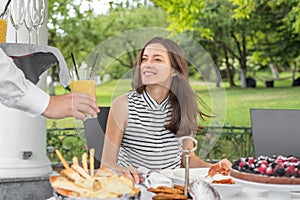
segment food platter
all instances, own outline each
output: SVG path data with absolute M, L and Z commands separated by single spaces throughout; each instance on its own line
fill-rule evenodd
M 117 197 L 105 198 L 86 198 L 72 195 L 72 192 L 69 191 L 64 189 L 58 188 L 53 188 L 53 193 L 56 200 L 136 200 L 140 199 L 140 197 L 141 193 L 139 192 L 134 195 L 132 195 L 125 193 L 121 196 Z M 50 183 L 52 184 L 54 179 L 55 181 L 59 176 L 55 175 L 57 176 L 54 176 L 50 177 Z
M 178 184 L 182 184 L 184 182 L 185 178 L 185 169 L 183 168 L 176 168 L 178 169 L 168 170 L 161 170 L 160 173 L 172 179 L 175 185 L 177 182 Z M 207 176 L 209 168 L 193 168 L 189 169 L 189 179 L 191 182 L 196 180 L 200 180 L 209 181 L 209 179 L 208 178 L 204 178 Z
M 140 198 L 140 194 L 138 195 L 133 196 L 126 194 L 121 197 L 117 198 L 107 198 L 103 199 L 102 197 L 102 199 L 96 198 L 83 198 L 71 196 L 67 196 L 60 194 L 54 189 L 53 193 L 56 200 L 139 200 Z
M 189 177 L 190 183 L 194 181 L 201 180 L 210 183 L 211 186 L 218 191 L 218 192 L 222 198 L 226 198 L 235 196 L 240 193 L 243 188 L 244 187 L 240 184 L 236 183 L 237 184 L 211 184 L 212 180 L 211 178 L 207 176 L 209 169 L 210 168 L 190 168 L 189 170 Z M 177 168 L 179 169 L 168 170 L 164 170 L 160 171 L 160 173 L 172 179 L 174 184 L 179 184 L 184 185 L 185 175 L 185 169 L 183 168 Z M 215 175 L 214 179 L 219 179 L 219 180 L 223 179 L 230 178 L 229 176 L 217 175 Z
M 96 170 L 94 168 L 94 149 L 90 149 L 90 164 L 88 167 L 88 156 L 86 152 L 82 156 L 82 162 L 83 163 L 79 164 L 77 156 L 73 158 L 73 164 L 70 166 L 66 160 L 63 157 L 59 150 L 56 150 L 56 153 L 59 158 L 64 166 L 64 169 L 60 170 L 59 175 L 49 177 L 50 184 L 53 188 L 56 200 L 78 200 L 95 199 L 102 200 L 106 199 L 115 200 L 122 200 L 120 199 L 132 200 L 139 199 L 140 193 L 140 189 L 135 187 L 132 180 L 123 175 L 120 175 L 112 170 L 107 168 L 100 168 Z

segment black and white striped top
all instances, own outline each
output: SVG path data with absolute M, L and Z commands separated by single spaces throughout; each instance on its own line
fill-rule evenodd
M 142 166 L 152 170 L 165 169 L 172 169 L 180 167 L 181 159 L 182 154 L 177 145 L 179 137 L 175 136 L 175 134 L 164 128 L 164 125 L 169 122 L 171 115 L 171 110 L 169 100 L 168 98 L 159 104 L 148 95 L 145 90 L 141 95 L 135 91 L 131 91 L 126 94 L 128 98 L 128 109 L 129 113 L 128 120 L 128 124 L 125 130 L 118 157 L 118 164 L 122 166 L 133 166 L 137 168 Z

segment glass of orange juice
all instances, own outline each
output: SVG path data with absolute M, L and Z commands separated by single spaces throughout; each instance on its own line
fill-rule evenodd
M 96 98 L 96 89 L 95 74 L 92 68 L 80 68 L 76 71 L 77 70 L 72 70 L 70 71 L 71 77 L 70 87 L 72 92 L 79 93 L 87 94 L 95 98 Z
M 2 43 L 6 42 L 7 26 L 7 20 L 5 19 L 1 19 L 0 17 L 0 42 Z

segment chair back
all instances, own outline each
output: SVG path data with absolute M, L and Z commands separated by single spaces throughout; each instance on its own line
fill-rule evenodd
M 94 148 L 95 150 L 95 159 L 94 157 L 95 162 L 94 165 L 95 169 L 99 168 L 101 163 L 102 153 L 104 143 L 106 127 L 107 120 L 110 108 L 111 107 L 98 107 L 100 108 L 100 112 L 98 114 L 97 119 L 88 119 L 84 121 L 84 125 L 86 140 L 88 149 Z
M 256 157 L 263 155 L 269 156 L 276 155 L 290 156 L 291 155 L 299 157 L 300 155 L 299 140 L 300 142 L 300 110 L 292 109 L 250 109 L 251 124 L 254 142 L 254 149 Z

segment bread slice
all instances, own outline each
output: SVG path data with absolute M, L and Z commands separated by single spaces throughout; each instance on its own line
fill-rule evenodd
M 83 187 L 81 187 L 78 185 L 72 182 L 71 182 L 67 179 L 63 177 L 58 177 L 55 181 L 51 183 L 52 187 L 55 188 L 63 189 L 64 190 L 71 191 L 76 194 L 76 193 L 78 194 L 77 196 L 88 198 L 93 198 L 95 195 L 93 191 Z M 60 191 L 62 191 L 61 189 Z

